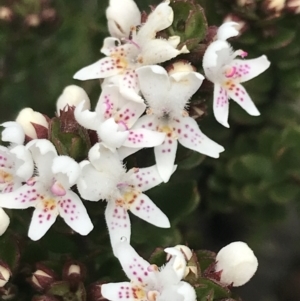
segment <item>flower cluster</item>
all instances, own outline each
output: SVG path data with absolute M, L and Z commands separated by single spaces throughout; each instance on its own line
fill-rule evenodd
M 173 11 L 168 0 L 161 3 L 142 21 L 141 14 L 133 0 L 116 1 L 111 0 L 107 12 L 108 26 L 111 36 L 105 39 L 101 51 L 105 57 L 77 72 L 73 78 L 83 80 L 102 79 L 102 91 L 94 111 L 91 110 L 89 97 L 84 90 L 76 86 L 67 87 L 57 101 L 57 119 L 70 113 L 74 123 L 65 126 L 68 131 L 79 128 L 94 133 L 97 139 L 88 150 L 88 157 L 81 161 L 64 154 L 47 133 L 52 129 L 51 119 L 29 108 L 21 111 L 15 122 L 3 123 L 2 140 L 10 143 L 8 147 L 0 146 L 1 207 L 15 209 L 35 208 L 29 228 L 28 236 L 33 240 L 38 240 L 46 233 L 59 215 L 73 230 L 82 235 L 86 235 L 94 228 L 82 200 L 93 201 L 106 200 L 105 217 L 114 254 L 119 260 L 131 283 L 107 284 L 102 286 L 103 297 L 114 301 L 126 298 L 144 300 L 165 300 L 167 295 L 178 300 L 194 301 L 196 297 L 193 288 L 187 283 L 181 281 L 185 272 L 186 261 L 181 251 L 175 248 L 167 248 L 165 252 L 173 256 L 166 266 L 160 269 L 143 260 L 130 245 L 131 226 L 128 211 L 151 224 L 164 228 L 170 227 L 169 219 L 144 192 L 170 179 L 176 168 L 175 161 L 178 142 L 186 148 L 217 159 L 224 148 L 201 132 L 197 123 L 188 113 L 189 100 L 199 89 L 205 77 L 188 63 L 181 60 L 173 63 L 172 68 L 164 69 L 160 64 L 190 51 L 184 46 L 180 46 L 180 37 L 157 38 L 157 33 L 169 27 L 173 21 Z M 238 34 L 235 22 L 222 24 L 217 33 L 216 40 L 208 46 L 203 58 L 203 68 L 207 79 L 214 83 L 214 113 L 218 122 L 228 128 L 229 97 L 235 101 L 252 116 L 260 114 L 241 83 L 258 75 L 268 68 L 270 63 L 265 56 L 249 60 L 243 60 L 247 53 L 242 50 L 233 51 L 227 39 Z M 122 160 L 142 149 L 153 147 L 156 164 L 145 168 L 136 167 L 127 170 Z M 9 218 L 1 208 L 1 235 L 9 225 Z

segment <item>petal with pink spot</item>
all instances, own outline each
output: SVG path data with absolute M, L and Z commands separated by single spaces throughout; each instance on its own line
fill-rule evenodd
M 157 167 L 159 173 L 164 182 L 168 182 L 173 172 L 176 153 L 177 147 L 177 140 L 171 137 L 166 137 L 164 141 L 161 145 L 155 147 L 154 150 Z
M 250 115 L 255 116 L 259 116 L 260 114 L 254 103 L 243 86 L 240 84 L 233 84 L 229 90 L 227 90 L 227 92 L 230 98 L 231 98 L 236 102 Z
M 115 301 L 125 301 L 123 300 L 130 301 L 134 301 L 138 300 L 136 293 L 134 290 L 134 285 L 128 282 L 121 282 L 119 283 L 114 283 L 102 284 L 101 289 L 101 293 L 104 298 L 108 300 Z
M 66 224 L 70 226 L 73 230 L 82 235 L 86 235 L 93 229 L 93 225 L 90 219 L 86 209 L 77 194 L 71 191 L 67 191 L 66 195 L 58 198 L 58 210 L 61 217 L 65 220 Z
M 162 183 L 162 179 L 160 176 L 156 165 L 153 166 L 145 168 L 140 168 L 129 177 L 135 188 L 141 191 L 145 191 L 150 189 Z
M 47 195 L 43 200 L 38 203 L 35 210 L 34 210 L 28 233 L 29 238 L 30 238 L 35 241 L 40 239 L 49 229 L 55 221 L 58 214 L 57 204 L 56 200 L 52 199 L 51 200 L 49 195 Z
M 114 252 L 114 247 L 120 242 L 122 238 L 126 239 L 129 243 L 130 239 L 131 233 L 131 226 L 129 216 L 126 208 L 125 208 L 121 206 L 117 206 L 114 200 L 109 200 L 105 211 L 105 217 L 109 232 L 110 239 L 113 250 Z
M 157 207 L 149 197 L 144 194 L 139 194 L 130 207 L 130 211 L 137 216 L 142 219 L 158 227 L 165 228 L 169 228 L 170 224 L 169 220 L 165 214 Z
M 214 158 L 218 158 L 220 152 L 224 151 L 223 147 L 212 140 L 202 133 L 197 123 L 193 118 L 189 117 L 180 117 L 179 120 L 181 122 L 173 125 L 177 127 L 176 131 L 178 134 L 178 141 L 185 147 L 196 151 Z
M 158 132 L 145 129 L 131 129 L 127 138 L 123 144 L 123 146 L 127 147 L 140 148 L 157 146 L 162 144 L 165 138 L 165 133 Z
M 131 100 L 139 103 L 143 103 L 143 101 L 142 97 L 138 94 L 139 92 L 140 91 L 136 73 L 135 70 L 126 70 L 123 75 L 121 79 L 119 84 L 120 89 L 120 93 L 126 98 L 129 100 Z
M 215 84 L 214 89 L 213 111 L 216 119 L 219 123 L 226 127 L 229 127 L 228 121 L 229 107 L 228 95 L 227 94 L 226 89 L 217 84 Z

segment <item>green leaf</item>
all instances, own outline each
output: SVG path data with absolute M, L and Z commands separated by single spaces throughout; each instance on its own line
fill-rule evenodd
M 216 257 L 216 253 L 206 250 L 199 250 L 195 251 L 198 261 L 202 275 L 207 269 L 209 267 L 215 262 Z
M 4 261 L 10 268 L 12 271 L 17 268 L 20 258 L 20 252 L 16 237 L 14 237 L 8 230 L 4 235 L 0 237 L 0 259 Z
M 274 187 L 269 191 L 269 195 L 270 199 L 277 203 L 282 204 L 284 204 L 295 200 L 298 195 L 299 195 L 300 191 L 300 186 L 289 183 L 283 183 Z
M 232 295 L 231 294 L 230 290 L 226 287 L 222 287 L 221 285 L 214 281 L 207 278 L 200 278 L 198 284 L 196 284 L 200 286 L 195 288 L 195 289 L 198 301 L 216 300 L 224 298 L 228 298 Z

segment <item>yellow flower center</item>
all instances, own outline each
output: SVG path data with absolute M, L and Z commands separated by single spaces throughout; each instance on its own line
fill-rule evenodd
M 13 181 L 13 176 L 9 173 L 6 172 L 2 170 L 0 170 L 0 183 L 8 183 Z

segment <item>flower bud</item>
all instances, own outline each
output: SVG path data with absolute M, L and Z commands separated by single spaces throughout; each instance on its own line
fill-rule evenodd
M 37 269 L 35 272 L 34 272 L 29 280 L 30 284 L 38 291 L 43 291 L 47 289 L 55 280 L 57 278 L 53 270 L 50 269 L 42 264 L 37 263 L 39 264 L 36 265 Z
M 8 281 L 11 275 L 11 272 L 8 266 L 8 265 L 3 262 L 1 262 L 0 265 L 0 287 L 6 286 L 5 285 Z
M 75 291 L 76 289 L 76 288 L 80 282 L 83 282 L 86 276 L 86 270 L 85 266 L 81 263 L 77 261 L 70 261 L 66 263 L 63 268 L 63 280 L 65 280 L 69 282 L 72 288 L 74 288 Z
M 287 10 L 295 14 L 300 14 L 300 0 L 287 0 L 286 7 Z
M 18 291 L 18 287 L 10 283 L 9 283 L 3 287 L 0 287 L 0 299 L 3 300 L 17 300 L 14 298 L 16 298 Z
M 27 26 L 32 27 L 38 27 L 40 25 L 41 21 L 40 16 L 36 14 L 29 14 L 25 19 L 25 21 L 24 21 Z
M 10 223 L 10 219 L 9 217 L 4 210 L 0 207 L 0 236 L 5 232 L 8 227 L 9 223 Z
M 91 105 L 90 104 L 90 100 L 86 92 L 81 87 L 74 85 L 70 85 L 66 87 L 65 88 L 62 93 L 59 97 L 56 104 L 57 112 L 57 116 L 60 116 L 62 110 L 63 111 L 68 111 L 68 106 L 70 107 L 74 106 L 75 107 L 84 100 L 85 100 L 83 108 L 83 110 L 89 110 Z
M 285 7 L 286 0 L 264 0 L 263 4 L 262 2 L 262 7 L 267 14 L 274 14 L 276 15 L 280 13 Z
M 10 8 L 5 6 L 1 6 L 0 9 L 0 20 L 2 20 L 6 22 L 8 22 L 12 21 L 13 17 L 13 12 Z
M 23 108 L 19 113 L 16 119 L 16 122 L 21 125 L 25 133 L 25 134 L 29 140 L 33 139 L 42 138 L 46 138 L 48 135 L 48 122 L 45 116 L 42 114 L 38 112 L 34 111 L 30 108 Z
M 216 257 L 216 264 L 215 269 L 216 273 L 220 272 L 220 282 L 226 285 L 231 285 L 237 287 L 243 285 L 250 280 L 255 273 L 257 269 L 258 265 L 258 261 L 253 252 L 246 243 L 242 242 L 233 242 L 220 250 Z
M 108 29 L 112 37 L 119 38 L 119 39 L 124 38 L 129 38 L 131 28 L 141 24 L 141 15 L 139 10 L 136 4 L 133 0 L 121 0 L 123 1 L 115 0 L 109 0 L 109 6 L 106 11 L 106 15 L 108 22 Z

